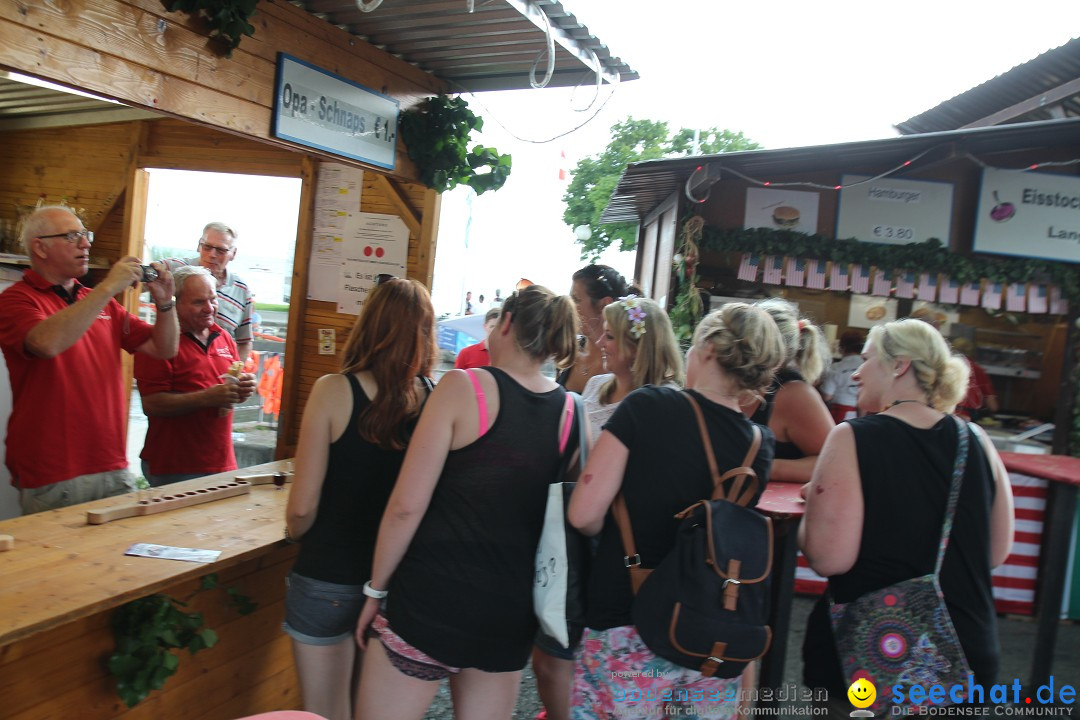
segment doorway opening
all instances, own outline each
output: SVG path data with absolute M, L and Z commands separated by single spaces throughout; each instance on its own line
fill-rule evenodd
M 204 225 L 219 221 L 236 230 L 236 254 L 227 267 L 249 286 L 254 296 L 252 319 L 254 342 L 247 369 L 257 374 L 258 391 L 233 412 L 233 439 L 237 462 L 241 468 L 272 460 L 276 443 L 288 324 L 288 311 L 302 181 L 298 178 L 232 174 L 149 168 L 143 263 L 171 258 L 198 259 L 198 245 Z M 130 408 L 127 450 L 130 468 L 139 476 L 140 456 L 148 425 L 137 387 L 133 387 Z M 153 304 L 144 292 L 139 312 L 146 320 L 152 318 Z

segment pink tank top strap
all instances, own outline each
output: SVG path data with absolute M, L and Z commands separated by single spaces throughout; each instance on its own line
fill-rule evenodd
M 574 396 L 571 392 L 567 392 L 564 410 L 565 417 L 559 440 L 559 452 L 562 454 L 568 442 L 573 423 L 575 405 Z
M 466 372 L 474 388 L 478 406 L 479 426 L 478 439 L 484 435 L 488 429 L 488 409 L 485 394 L 478 378 L 472 369 L 465 369 Z

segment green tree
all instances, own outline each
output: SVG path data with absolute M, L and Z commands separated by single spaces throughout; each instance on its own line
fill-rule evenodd
M 572 172 L 572 179 L 563 198 L 566 204 L 563 219 L 572 228 L 582 225 L 588 226 L 592 234 L 588 240 L 579 241 L 583 246 L 581 256 L 583 260 L 592 260 L 615 242 L 621 250 L 633 250 L 636 245 L 636 223 L 600 224 L 599 218 L 607 206 L 621 176 L 629 163 L 691 155 L 695 130 L 683 128 L 671 136 L 666 122 L 629 118 L 611 127 L 611 140 L 602 152 L 579 161 Z M 760 146 L 739 132 L 710 128 L 699 133 L 699 155 L 756 149 Z

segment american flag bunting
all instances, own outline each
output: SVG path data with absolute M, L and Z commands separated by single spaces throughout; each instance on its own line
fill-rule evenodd
M 757 276 L 760 263 L 760 257 L 751 253 L 744 253 L 743 257 L 738 269 L 737 278 L 740 280 L 752 282 L 756 281 Z
M 939 288 L 939 301 L 944 304 L 958 304 L 959 300 L 959 292 L 960 286 L 958 281 L 946 276 L 942 276 Z
M 804 284 L 806 265 L 806 261 L 800 258 L 788 258 L 786 264 L 786 275 L 785 279 L 786 285 L 796 287 L 802 287 Z
M 1006 293 L 1006 310 L 1010 312 L 1022 312 L 1025 310 L 1026 286 L 1024 283 L 1013 283 L 1008 286 Z
M 767 284 L 780 285 L 782 280 L 783 262 L 783 258 L 779 256 L 768 256 L 765 260 L 764 265 L 763 282 Z
M 816 259 L 810 259 L 807 264 L 806 287 L 812 289 L 824 290 L 826 277 L 825 268 L 825 261 Z

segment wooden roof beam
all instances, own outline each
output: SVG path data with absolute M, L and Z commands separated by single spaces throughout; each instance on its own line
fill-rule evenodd
M 1004 123 L 1033 111 L 1042 109 L 1080 93 L 1080 78 L 1075 78 L 1050 90 L 1036 95 L 990 115 L 965 125 L 961 129 L 984 127 L 998 125 Z

